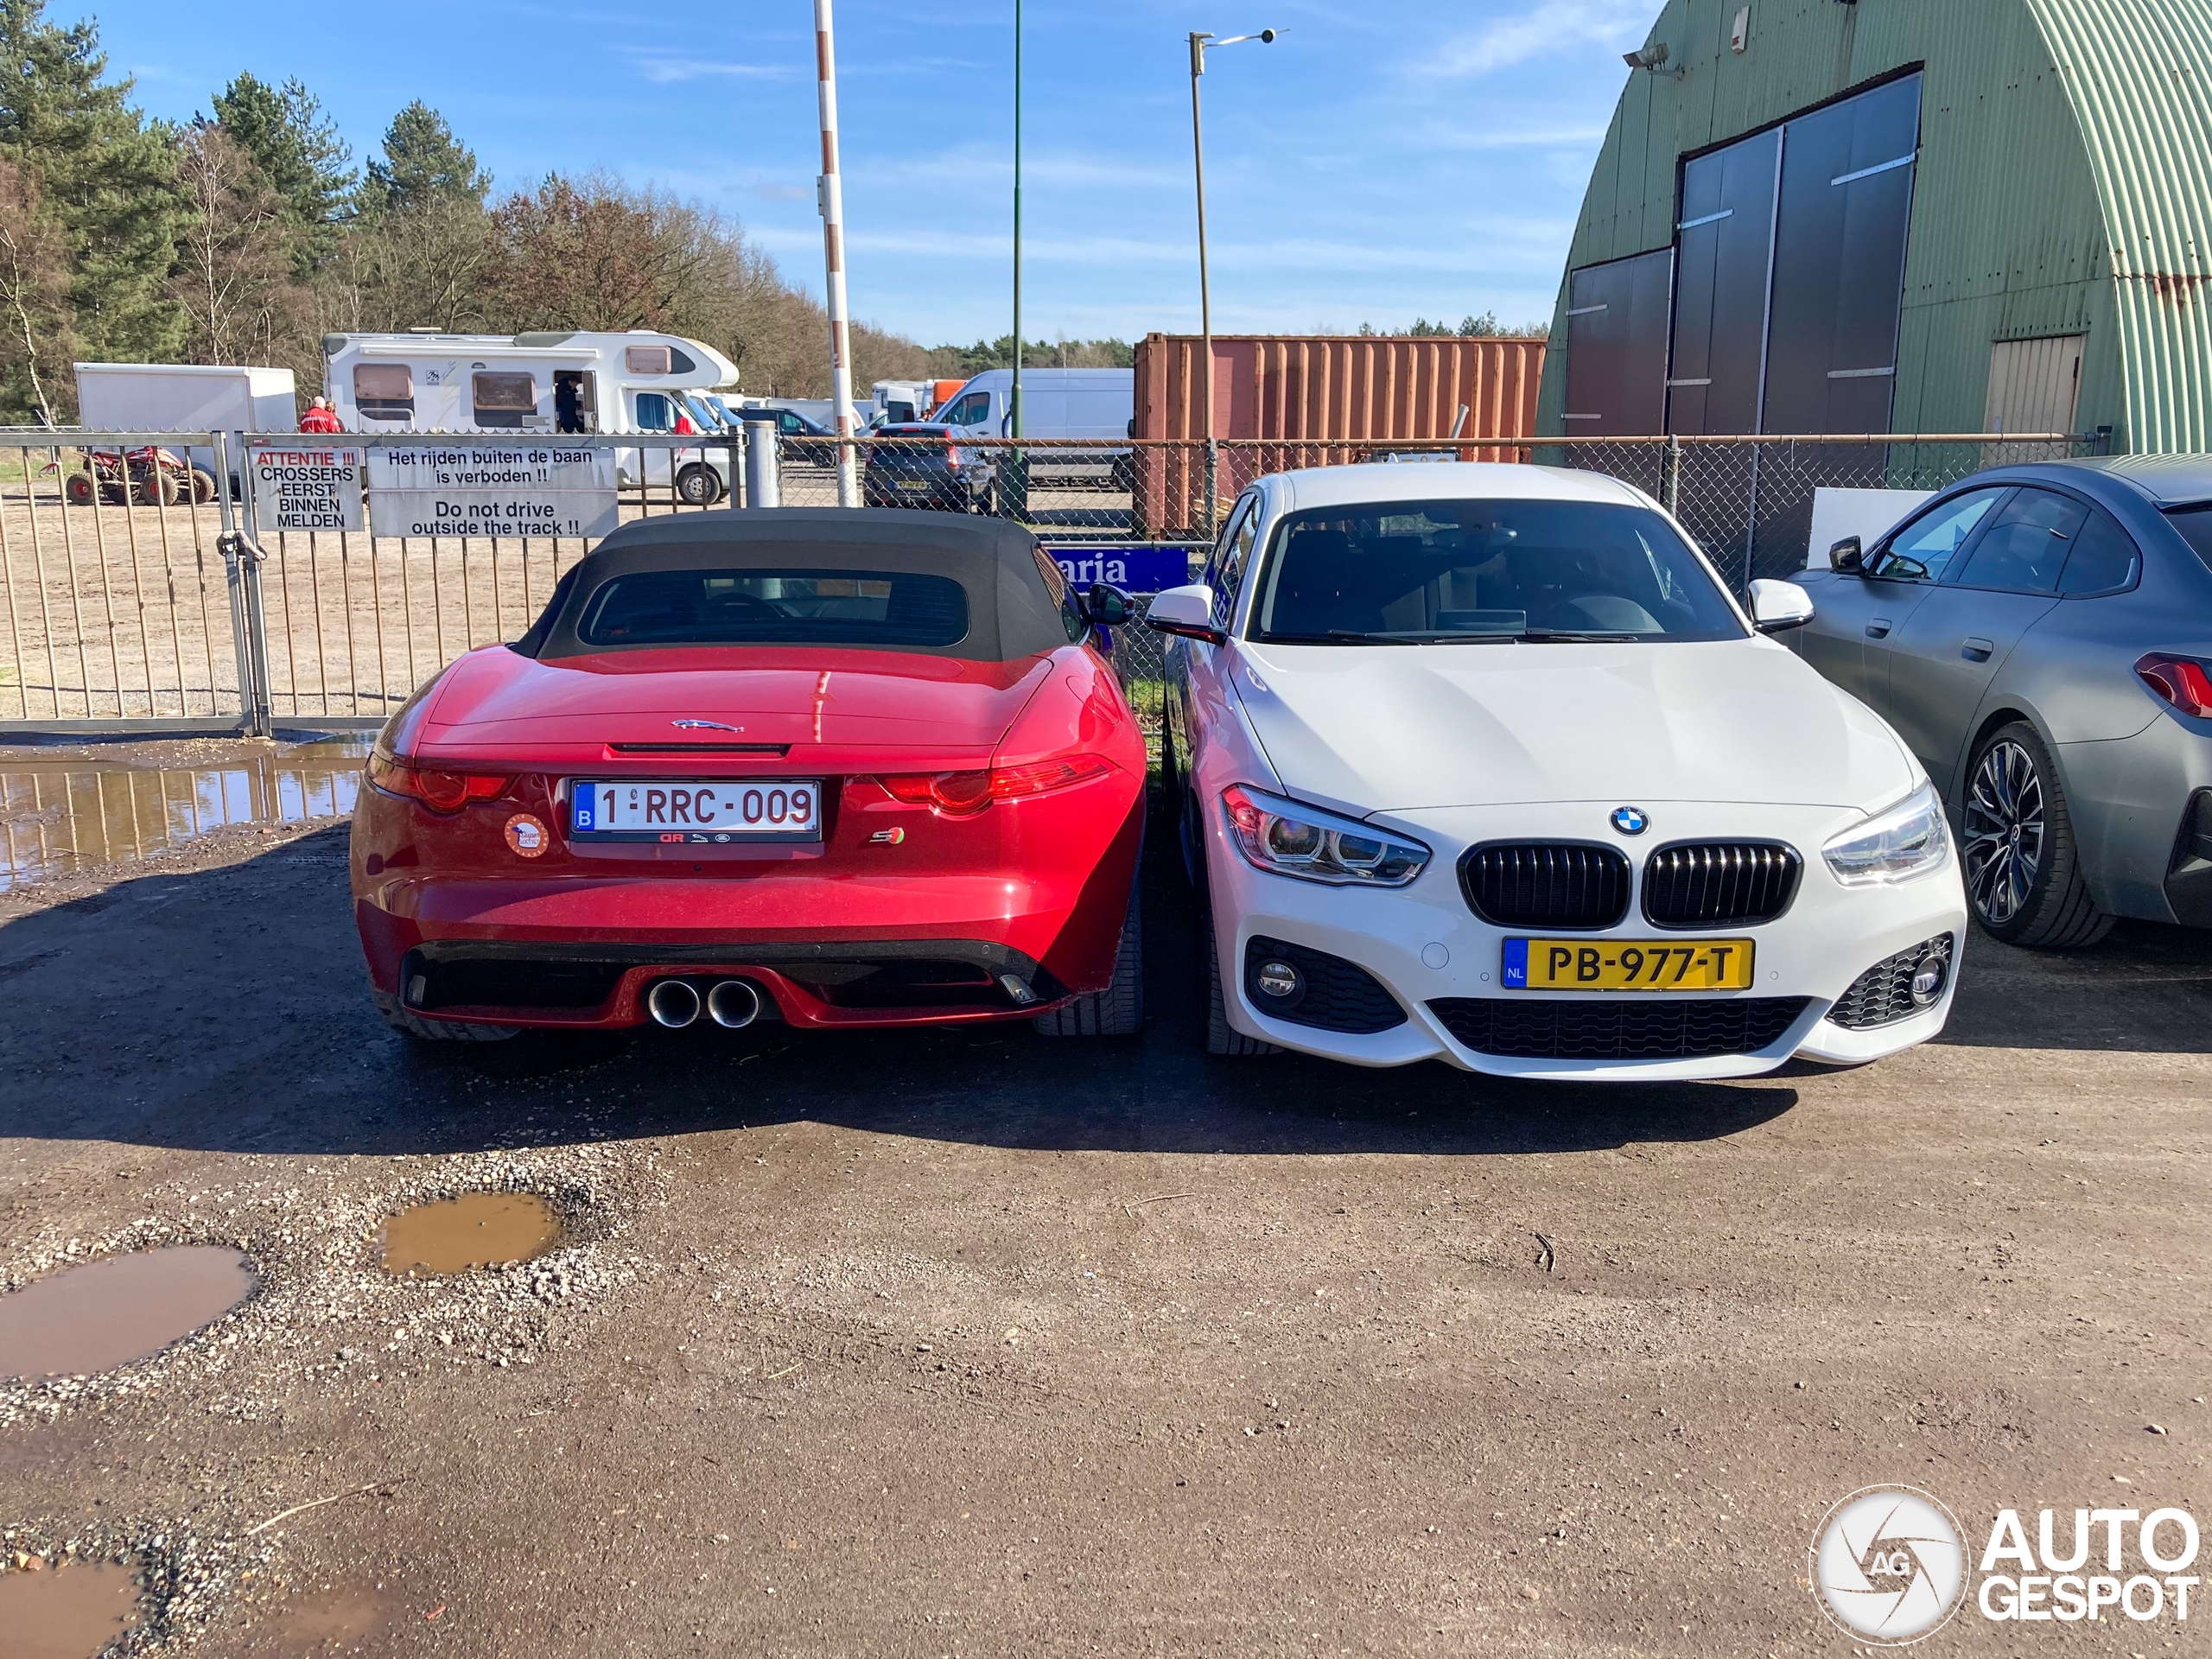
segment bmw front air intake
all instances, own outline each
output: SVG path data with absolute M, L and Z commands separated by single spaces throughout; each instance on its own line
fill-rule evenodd
M 1594 842 L 1491 842 L 1471 849 L 1459 861 L 1462 891 L 1472 912 L 1486 922 L 1501 928 L 1594 931 L 1614 926 L 1626 912 L 1631 885 L 1630 865 L 1621 851 Z

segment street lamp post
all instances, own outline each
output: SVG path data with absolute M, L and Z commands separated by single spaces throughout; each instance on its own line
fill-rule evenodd
M 1012 383 L 1009 408 L 1011 436 L 1018 439 L 1023 435 L 1021 379 L 1022 340 L 1021 293 L 1022 274 L 1021 238 L 1021 132 L 1022 15 L 1021 0 L 1014 0 L 1014 40 L 1013 348 Z
M 1208 32 L 1192 31 L 1189 38 L 1202 328 L 1202 404 L 1205 454 L 1205 526 L 1209 539 L 1215 534 L 1217 512 L 1218 457 L 1215 421 L 1214 372 L 1208 270 L 1199 80 L 1205 71 L 1205 54 L 1209 47 L 1224 47 L 1255 40 L 1271 44 L 1282 31 L 1269 28 L 1255 34 L 1217 39 Z

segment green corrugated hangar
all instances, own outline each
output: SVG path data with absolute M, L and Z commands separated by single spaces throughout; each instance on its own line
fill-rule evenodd
M 2212 449 L 2212 0 L 1669 0 L 1631 68 L 1582 205 L 1555 317 L 1538 419 L 1545 435 L 2089 432 L 2110 427 L 2112 448 L 2145 453 Z

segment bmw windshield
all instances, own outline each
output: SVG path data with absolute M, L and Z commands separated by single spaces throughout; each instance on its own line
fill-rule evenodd
M 1367 504 L 1295 511 L 1278 524 L 1252 614 L 1251 637 L 1262 642 L 1353 645 L 1721 640 L 1745 638 L 1745 626 L 1701 562 L 1661 514 L 1636 505 L 1576 501 L 1472 499 Z

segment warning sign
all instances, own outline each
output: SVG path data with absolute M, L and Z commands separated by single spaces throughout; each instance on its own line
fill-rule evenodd
M 600 537 L 611 532 L 618 523 L 615 458 L 611 449 L 552 444 L 506 445 L 473 443 L 377 448 L 370 452 L 368 475 L 369 508 L 376 535 L 383 537 Z
M 363 501 L 364 451 L 358 448 L 254 445 L 249 452 L 256 528 L 266 531 L 360 531 L 365 527 Z

